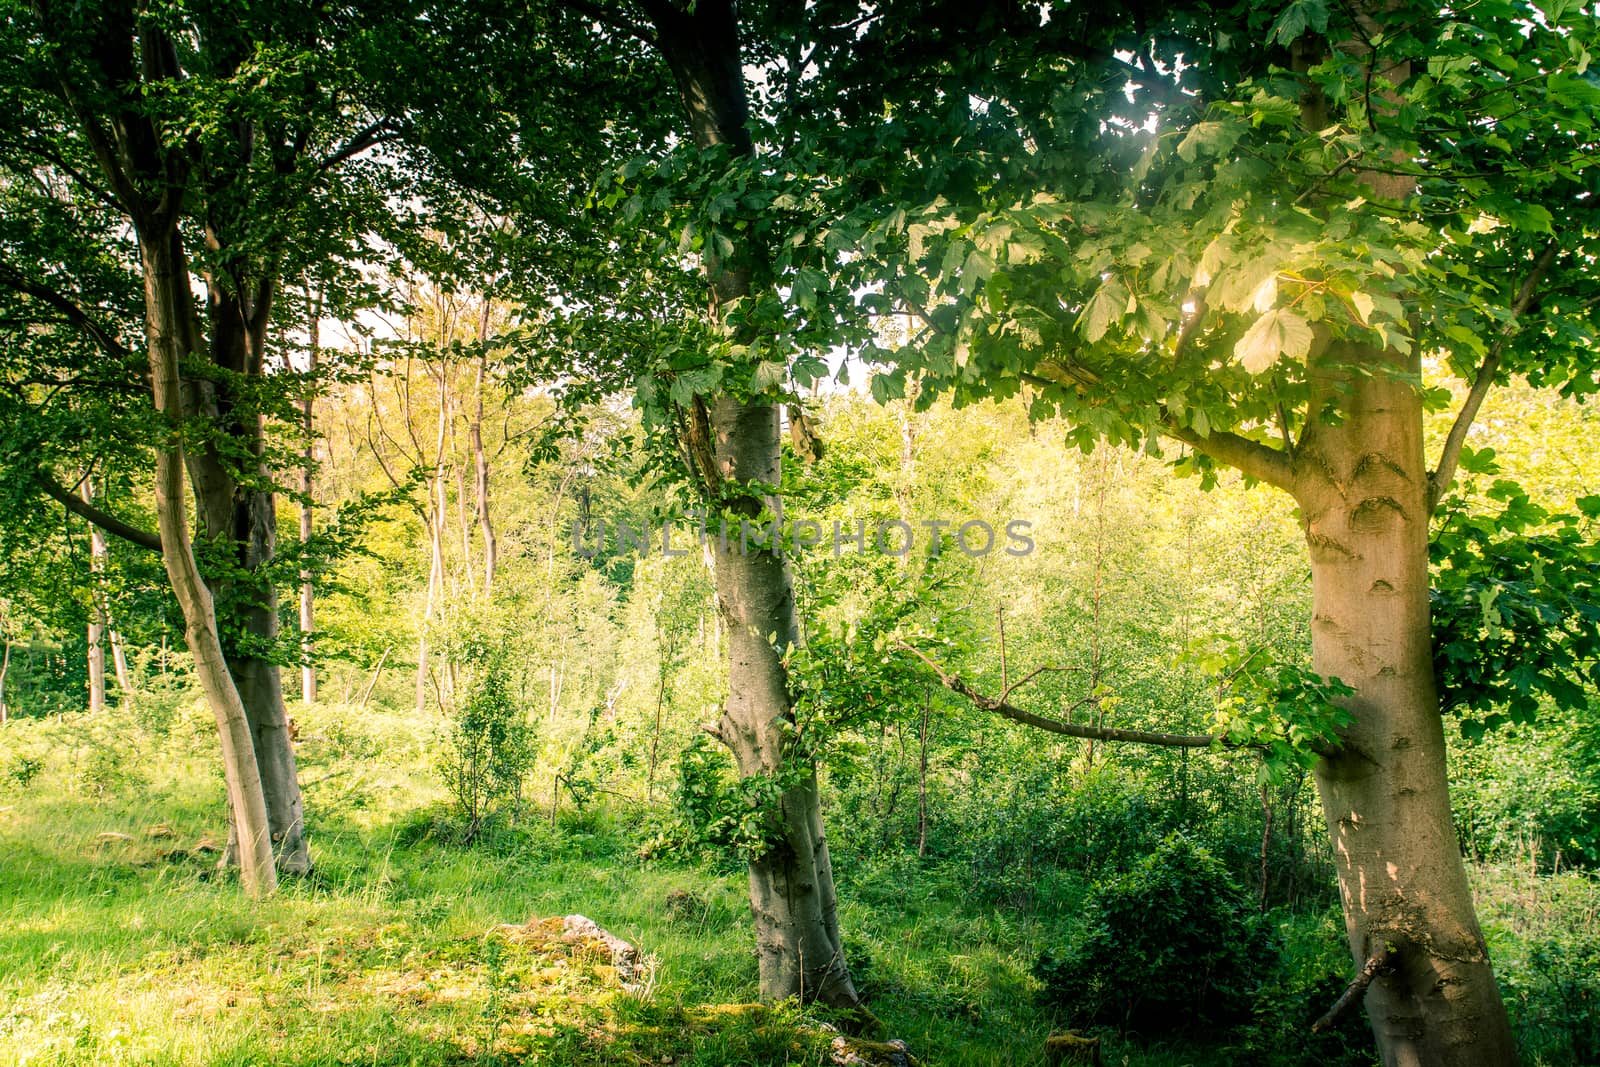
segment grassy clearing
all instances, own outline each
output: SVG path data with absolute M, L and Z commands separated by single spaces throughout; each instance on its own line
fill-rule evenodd
M 791 1008 L 755 1007 L 753 940 L 739 869 L 639 859 L 643 828 L 612 810 L 529 816 L 464 850 L 450 839 L 429 770 L 430 732 L 402 717 L 318 707 L 301 712 L 303 774 L 318 870 L 262 904 L 248 903 L 206 847 L 221 841 L 227 825 L 205 721 L 183 711 L 162 736 L 77 717 L 9 724 L 0 738 L 0 903 L 0 1063 L 37 1065 L 636 1064 L 821 1064 L 829 1036 Z M 844 914 L 856 972 L 889 1033 L 907 1040 L 925 1063 L 982 1066 L 1038 1063 L 1053 1021 L 1037 1004 L 1031 964 L 1072 922 L 1069 892 L 1050 914 L 975 906 L 958 876 L 905 859 L 841 865 Z M 1580 877 L 1526 885 L 1515 872 L 1490 872 L 1482 904 L 1497 950 L 1513 958 L 1535 940 L 1530 923 L 1569 925 L 1576 906 L 1594 916 L 1593 882 Z M 522 923 L 575 913 L 586 915 L 651 956 L 652 976 L 643 995 L 624 990 L 608 960 L 586 949 L 523 933 Z M 1114 1045 L 1108 1036 L 1108 1063 L 1165 1065 L 1243 1062 L 1224 1047 Z M 137 735 L 119 761 L 102 754 L 125 734 Z M 1544 912 L 1519 906 L 1530 892 L 1546 903 Z

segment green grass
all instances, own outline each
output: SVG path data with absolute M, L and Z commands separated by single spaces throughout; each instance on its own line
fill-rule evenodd
M 189 708 L 177 715 L 164 737 L 105 718 L 69 717 L 0 727 L 0 1065 L 422 1065 L 426 1064 L 703 1065 L 825 1063 L 829 1035 L 791 1007 L 757 1007 L 753 939 L 741 870 L 639 859 L 645 829 L 615 811 L 565 812 L 554 828 L 537 812 L 465 849 L 452 841 L 429 768 L 429 730 L 403 716 L 318 707 L 300 712 L 302 775 L 317 872 L 253 904 L 195 843 L 222 841 L 227 825 L 208 721 Z M 1030 966 L 1072 923 L 1070 905 L 1032 915 L 975 904 L 956 874 L 901 859 L 840 864 L 842 915 L 856 973 L 888 1035 L 904 1038 L 925 1064 L 984 1066 L 1038 1064 L 1053 1021 L 1038 1005 Z M 586 915 L 653 958 L 653 978 L 642 996 L 623 989 L 602 959 L 501 929 L 574 913 Z M 1107 1036 L 1107 1063 L 1161 1066 L 1238 1062 L 1222 1046 L 1139 1047 Z M 1491 936 L 1516 947 L 1515 913 L 1489 904 Z M 8 776 L 28 756 L 43 768 L 25 785 Z

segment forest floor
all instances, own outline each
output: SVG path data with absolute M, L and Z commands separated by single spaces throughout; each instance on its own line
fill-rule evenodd
M 741 873 L 734 867 L 640 859 L 639 832 L 624 817 L 595 808 L 558 816 L 554 827 L 536 813 L 468 848 L 448 839 L 425 775 L 427 732 L 400 716 L 368 715 L 359 730 L 332 718 L 301 739 L 302 771 L 317 871 L 262 903 L 248 902 L 208 848 L 222 840 L 221 784 L 200 728 L 175 727 L 160 745 L 146 733 L 117 759 L 104 754 L 128 734 L 80 717 L 6 728 L 13 778 L 0 786 L 0 1064 L 368 1065 L 459 1064 L 643 1065 L 824 1064 L 832 1034 L 791 1007 L 755 1007 L 753 942 Z M 1064 916 L 975 906 L 956 879 L 908 859 L 841 868 L 843 915 L 856 970 L 888 1035 L 903 1038 L 926 1065 L 1038 1064 L 1054 1021 L 1038 1004 L 1030 965 L 1059 936 Z M 1106 1063 L 1164 1065 L 1242 1063 L 1225 1040 L 1186 1046 L 1135 1044 L 1106 1035 Z M 639 948 L 646 963 L 629 977 L 591 942 L 563 940 L 553 919 L 580 913 Z M 1486 906 L 1490 928 L 1516 921 L 1531 888 L 1505 881 Z M 35 758 L 39 764 L 24 783 L 14 768 Z

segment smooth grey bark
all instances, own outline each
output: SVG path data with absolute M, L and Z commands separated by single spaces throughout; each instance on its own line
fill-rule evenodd
M 1383 1060 L 1388 1066 L 1483 1067 L 1517 1063 L 1515 1046 L 1476 915 L 1455 833 L 1448 794 L 1445 741 L 1432 661 L 1429 596 L 1429 478 L 1424 460 L 1422 408 L 1416 361 L 1343 341 L 1313 357 L 1314 416 L 1294 458 L 1293 493 L 1299 503 L 1313 574 L 1313 655 L 1315 671 L 1356 688 L 1348 706 L 1355 716 L 1338 752 L 1319 761 L 1316 778 L 1333 851 L 1355 970 L 1387 951 L 1390 963 L 1368 987 L 1366 1006 Z
M 853 1008 L 861 1004 L 847 968 L 838 923 L 837 902 L 814 768 L 790 751 L 788 726 L 794 718 L 782 652 L 799 640 L 791 576 L 786 561 L 767 550 L 745 552 L 734 538 L 724 547 L 713 538 L 714 574 L 719 603 L 729 626 L 729 697 L 716 734 L 730 749 L 742 778 L 768 778 L 784 785 L 769 830 L 771 848 L 748 865 L 751 905 L 756 927 L 760 985 L 763 997 L 813 1000 Z M 723 397 L 712 406 L 712 419 L 717 461 L 728 482 L 776 484 L 779 480 L 780 430 L 777 406 Z
M 749 864 L 749 887 L 756 930 L 761 996 L 771 999 L 796 998 L 854 1010 L 863 1004 L 848 971 L 838 924 L 837 903 L 814 764 L 791 748 L 793 709 L 782 653 L 800 636 L 788 562 L 768 548 L 746 552 L 735 542 L 713 545 L 715 588 L 729 631 L 729 699 L 716 729 L 744 778 L 768 778 L 781 786 L 776 809 L 770 815 L 767 850 Z M 687 118 L 699 146 L 728 145 L 736 154 L 753 155 L 735 5 L 729 0 L 701 0 L 686 10 L 665 0 L 644 0 L 641 4 L 655 26 L 657 44 L 675 79 Z M 709 491 L 732 510 L 755 514 L 764 501 L 741 488 L 751 482 L 774 486 L 780 482 L 781 424 L 778 405 L 766 397 L 740 398 L 722 395 L 690 413 L 691 437 L 707 429 L 712 439 L 685 442 Z M 708 247 L 704 264 L 715 317 L 730 303 L 751 293 L 763 252 L 749 242 L 736 242 L 731 256 L 721 257 Z
M 481 594 L 485 600 L 491 599 L 498 558 L 497 538 L 492 519 L 490 489 L 490 468 L 483 440 L 482 428 L 484 417 L 484 390 L 487 356 L 481 356 L 477 364 L 475 383 L 475 406 L 469 426 L 469 441 L 473 456 L 475 509 L 483 548 L 483 571 Z M 485 342 L 490 316 L 490 302 L 485 296 L 480 323 L 479 343 Z
M 87 627 L 87 667 L 89 691 L 89 710 L 92 715 L 103 712 L 105 705 L 105 655 L 104 640 L 106 632 L 104 602 L 101 581 L 107 551 L 103 533 L 91 524 L 90 529 L 90 609 Z M 88 504 L 93 504 L 93 479 L 85 479 L 80 489 L 83 500 Z
M 310 569 L 302 568 L 300 573 L 299 608 L 299 623 L 301 663 L 301 697 L 306 704 L 314 703 L 317 698 L 317 672 L 313 662 L 315 622 L 315 592 Z M 314 394 L 309 387 L 301 402 L 302 428 L 305 438 L 302 460 L 300 489 L 302 498 L 299 509 L 299 536 L 302 547 L 309 543 L 313 534 L 313 521 L 311 499 L 315 466 L 314 409 Z M 322 302 L 320 296 L 312 305 L 309 324 L 308 373 L 313 379 L 318 369 L 320 350 L 320 317 Z
M 125 8 L 74 15 L 98 20 L 96 45 L 81 66 L 60 65 L 56 72 L 60 94 L 73 111 L 111 197 L 130 222 L 136 238 L 144 290 L 145 337 L 155 410 L 166 426 L 155 446 L 155 495 L 160 538 L 141 541 L 160 550 L 170 585 L 184 617 L 186 640 L 194 658 L 195 671 L 218 728 L 229 800 L 240 848 L 241 881 L 246 892 L 258 896 L 276 888 L 266 808 L 246 712 L 225 657 L 212 592 L 201 575 L 189 529 L 185 467 L 192 454 L 185 432 L 195 423 L 197 383 L 183 375 L 184 362 L 204 351 L 191 285 L 191 263 L 178 226 L 187 195 L 196 188 L 194 163 L 145 106 L 150 91 L 183 78 L 176 44 L 163 27 Z M 50 30 L 58 12 L 42 5 L 34 10 Z

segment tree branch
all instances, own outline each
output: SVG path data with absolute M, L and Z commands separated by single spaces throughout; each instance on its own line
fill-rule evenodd
M 1166 435 L 1183 442 L 1216 460 L 1238 469 L 1248 476 L 1287 491 L 1291 491 L 1293 476 L 1291 460 L 1283 451 L 1228 431 L 1214 431 L 1203 437 L 1191 429 L 1179 425 L 1168 415 L 1162 430 Z M 1086 391 L 1099 385 L 1101 378 L 1090 369 L 1072 361 L 1044 360 L 1036 365 L 1034 375 L 1024 376 L 1032 380 Z
M 158 554 L 162 552 L 161 538 L 156 534 L 133 526 L 83 500 L 75 493 L 58 484 L 43 469 L 35 471 L 35 481 L 46 494 L 63 505 L 66 509 L 105 531 L 137 546 Z
M 1314 1034 L 1329 1029 L 1344 1015 L 1360 1002 L 1366 990 L 1377 975 L 1388 965 L 1390 954 L 1387 946 L 1383 952 L 1370 958 L 1361 971 L 1350 983 L 1348 987 L 1329 1010 L 1312 1024 L 1311 1030 Z
M 656 35 L 645 28 L 628 20 L 618 12 L 609 9 L 598 3 L 589 2 L 589 0 L 567 0 L 567 6 L 575 11 L 609 28 L 633 37 L 653 48 L 658 44 Z
M 1518 321 L 1533 301 L 1538 285 L 1550 268 L 1559 250 L 1559 241 L 1553 238 L 1524 279 L 1510 309 L 1510 315 L 1500 331 L 1500 335 L 1480 364 L 1468 394 L 1446 438 L 1436 469 L 1429 477 L 1429 512 L 1433 511 L 1452 481 L 1467 434 L 1498 372 L 1505 346 L 1516 331 Z
M 958 676 L 948 673 L 929 657 L 909 644 L 897 641 L 895 648 L 915 655 L 934 672 L 944 687 L 966 698 L 977 706 L 1011 720 L 1056 734 L 1078 738 L 1114 742 L 1124 742 L 1183 748 L 1208 748 L 1216 745 L 1232 748 L 1253 748 L 1258 746 L 1236 743 L 1218 735 L 1191 735 L 1097 727 L 1069 723 L 1039 715 L 1014 706 L 1005 701 L 980 693 Z
M 24 295 L 31 296 L 57 311 L 69 323 L 82 331 L 107 355 L 119 361 L 129 361 L 132 355 L 129 349 L 74 301 L 51 287 L 25 277 L 9 264 L 0 263 L 0 283 Z
M 363 152 L 380 144 L 395 140 L 401 136 L 400 132 L 394 129 L 389 119 L 385 118 L 370 124 L 353 136 L 345 146 L 322 160 L 317 165 L 319 170 L 327 171 Z
M 1189 428 L 1180 427 L 1169 421 L 1164 430 L 1168 435 L 1187 444 L 1215 460 L 1236 468 L 1248 476 L 1286 491 L 1292 491 L 1293 475 L 1291 460 L 1283 451 L 1228 431 L 1213 431 L 1205 438 Z

